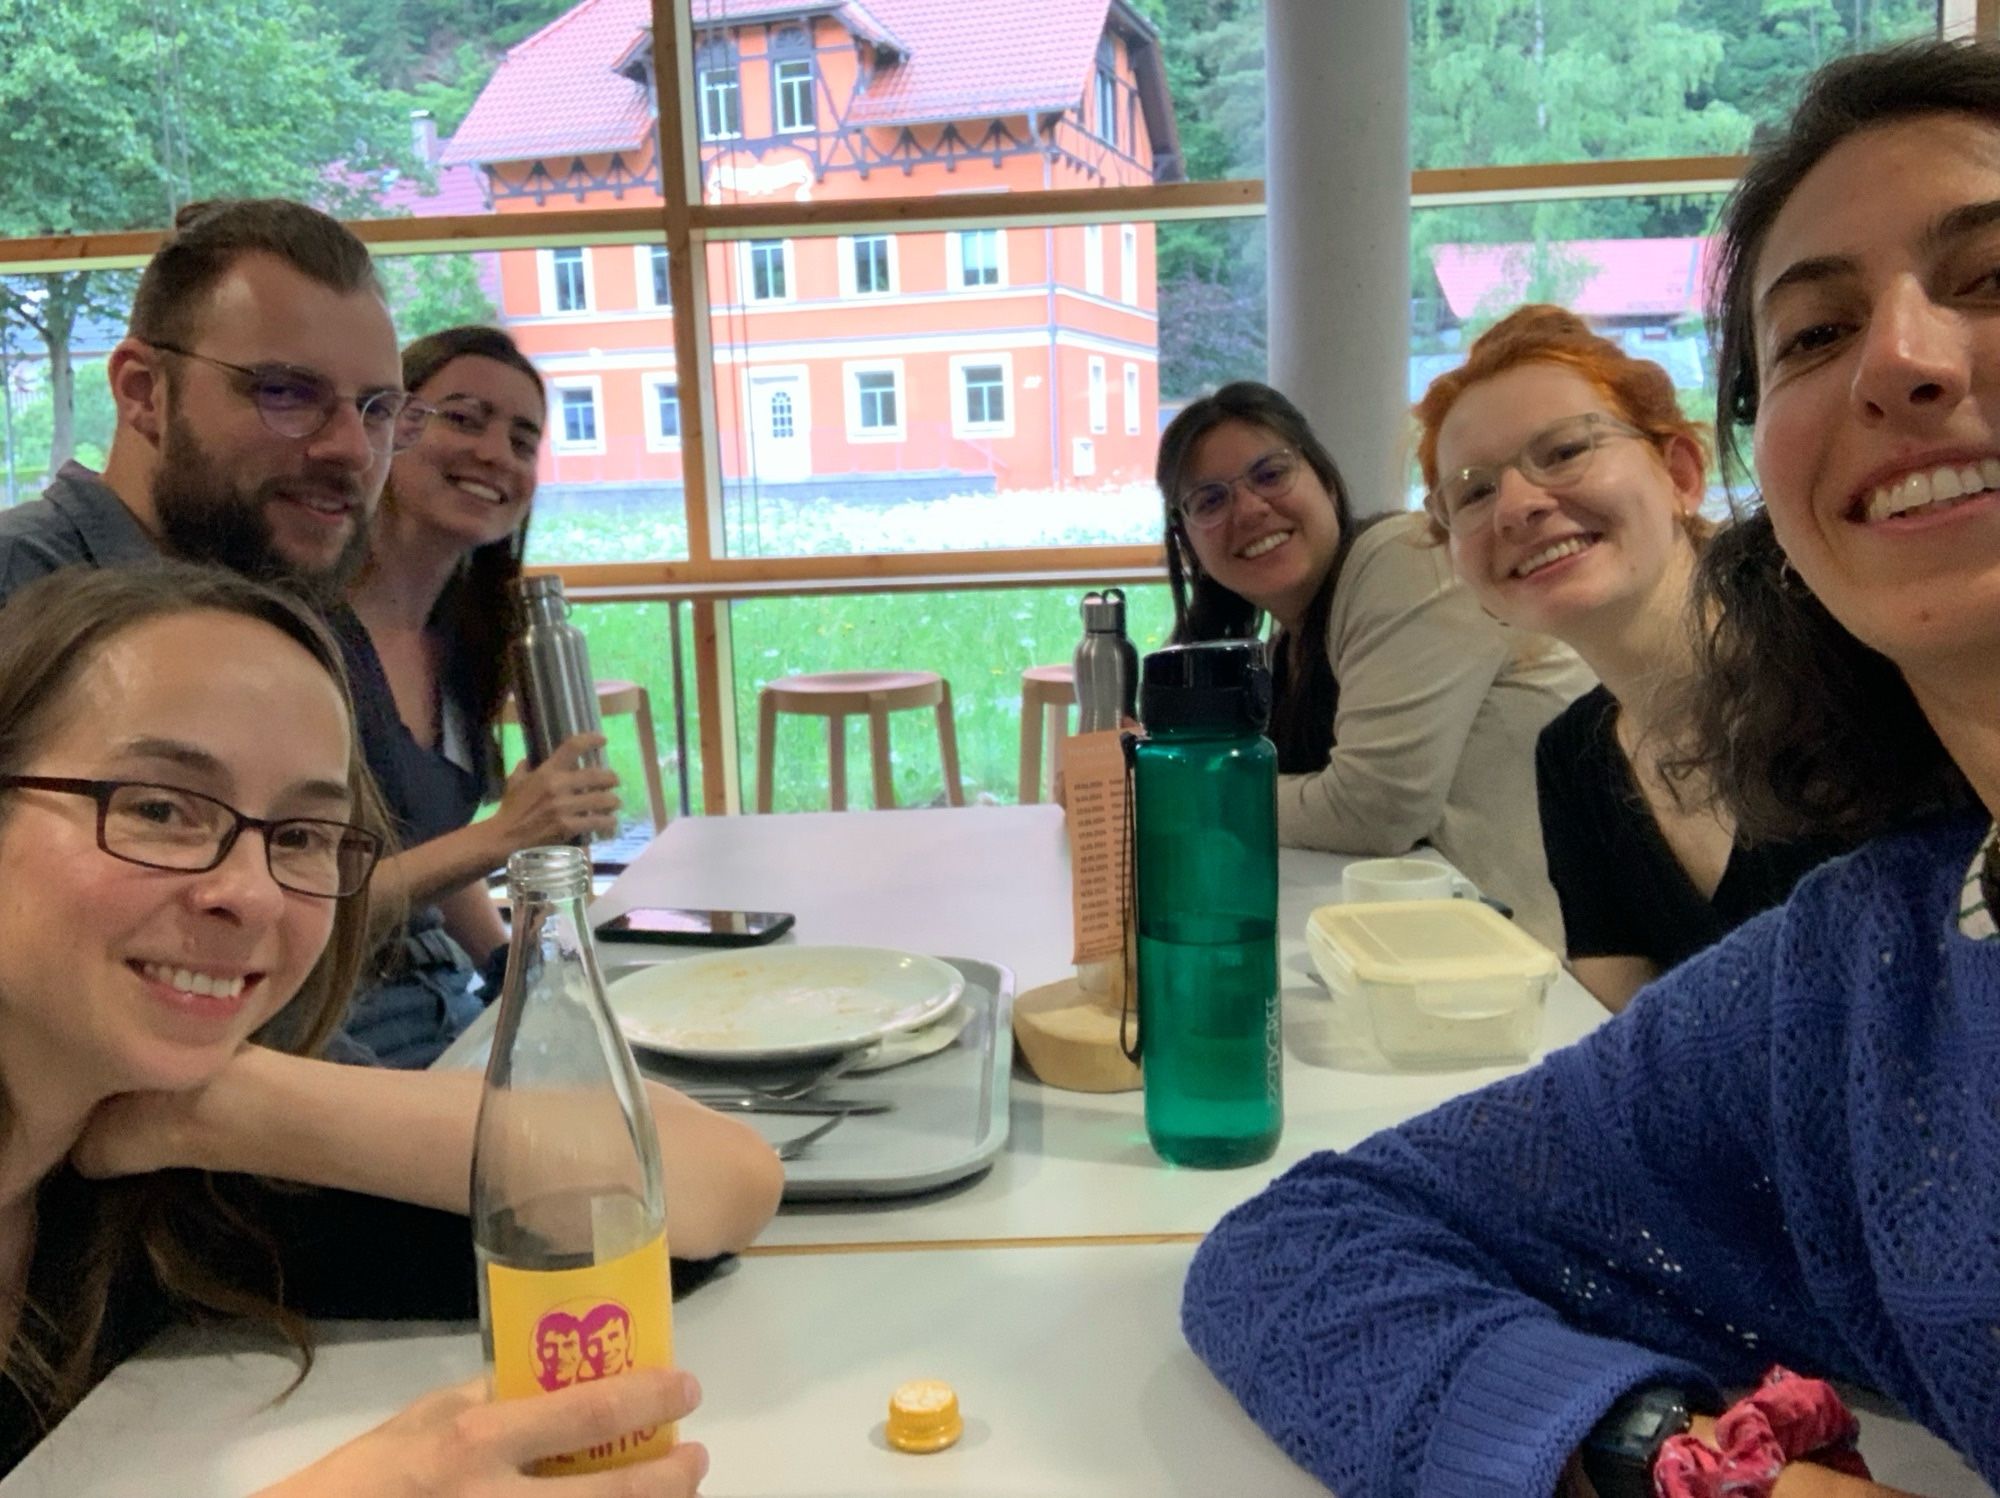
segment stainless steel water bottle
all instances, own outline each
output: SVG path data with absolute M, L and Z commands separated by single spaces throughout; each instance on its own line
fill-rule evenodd
M 1111 588 L 1086 594 L 1080 603 L 1085 632 L 1074 656 L 1074 683 L 1079 712 L 1078 733 L 1116 731 L 1134 714 L 1137 673 L 1137 654 L 1126 633 L 1125 598 L 1121 589 Z
M 515 587 L 525 626 L 514 655 L 514 682 L 530 764 L 540 764 L 566 739 L 578 733 L 601 733 L 601 721 L 584 633 L 570 621 L 561 579 L 550 574 L 522 577 Z M 603 769 L 605 756 L 599 749 L 584 757 L 582 765 Z

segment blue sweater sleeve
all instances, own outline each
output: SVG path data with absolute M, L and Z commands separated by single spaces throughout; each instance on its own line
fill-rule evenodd
M 1712 1396 L 1713 1381 L 1746 1381 L 1788 1351 L 1748 1330 L 1813 1323 L 1764 1168 L 1771 1073 L 1768 1021 L 1771 956 L 1783 943 L 1783 910 L 1759 919 L 1642 994 L 1626 1013 L 1531 1071 L 1469 1095 L 1344 1153 L 1311 1157 L 1221 1222 L 1198 1252 L 1184 1293 L 1183 1326 L 1191 1345 L 1258 1423 L 1295 1459 L 1342 1495 L 1547 1495 L 1581 1437 L 1624 1390 L 1664 1378 Z M 1808 1338 L 1801 1360 L 1824 1363 L 1822 1342 Z

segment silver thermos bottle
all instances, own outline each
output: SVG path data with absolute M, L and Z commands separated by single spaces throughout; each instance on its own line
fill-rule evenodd
M 516 586 L 524 627 L 513 657 L 514 682 L 530 763 L 539 766 L 564 740 L 578 733 L 601 733 L 601 721 L 585 636 L 571 620 L 560 577 L 537 574 L 520 579 Z M 605 757 L 599 749 L 584 757 L 582 765 L 602 769 Z
M 1126 719 L 1136 716 L 1137 654 L 1126 634 L 1124 593 L 1118 587 L 1085 594 L 1080 607 L 1086 632 L 1074 656 L 1074 683 L 1079 712 L 1078 734 L 1119 730 Z

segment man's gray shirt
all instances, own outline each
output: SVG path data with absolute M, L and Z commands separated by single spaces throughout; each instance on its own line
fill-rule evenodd
M 43 576 L 73 565 L 105 567 L 155 559 L 160 554 L 157 545 L 98 474 L 73 461 L 65 463 L 39 500 L 0 511 L 0 604 L 4 604 L 14 591 Z

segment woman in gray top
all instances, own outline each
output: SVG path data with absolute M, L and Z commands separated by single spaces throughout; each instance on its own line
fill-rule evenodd
M 1333 459 L 1289 399 L 1261 383 L 1238 381 L 1184 408 L 1163 435 L 1155 474 L 1166 504 L 1166 548 L 1180 641 L 1256 637 L 1269 614 L 1276 693 L 1271 735 L 1279 751 L 1278 827 L 1283 844 L 1352 854 L 1398 855 L 1428 841 L 1490 896 L 1512 906 L 1525 929 L 1560 951 L 1563 940 L 1557 902 L 1546 875 L 1535 801 L 1534 745 L 1542 727 L 1593 681 L 1573 652 L 1545 637 L 1502 628 L 1452 579 L 1448 558 L 1426 538 L 1424 516 L 1413 512 L 1357 525 Z

